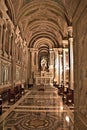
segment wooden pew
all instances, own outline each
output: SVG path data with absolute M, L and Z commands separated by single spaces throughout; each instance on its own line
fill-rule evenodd
M 21 85 L 19 85 L 15 86 L 13 89 L 9 89 L 8 94 L 8 102 L 10 103 L 14 103 L 22 96 L 22 92 Z

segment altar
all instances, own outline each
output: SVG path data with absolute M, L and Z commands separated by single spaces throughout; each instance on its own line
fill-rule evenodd
M 37 74 L 37 76 L 35 76 L 35 81 L 36 85 L 42 85 L 40 84 L 47 85 L 53 85 L 53 78 L 51 73 L 49 72 L 43 71 L 42 70 L 40 75 Z

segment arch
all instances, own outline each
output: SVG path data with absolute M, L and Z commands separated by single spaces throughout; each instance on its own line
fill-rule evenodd
M 57 40 L 51 32 L 40 32 L 33 34 L 30 41 L 28 46 L 31 48 L 32 48 L 35 42 L 36 40 L 37 42 L 37 39 L 43 38 L 47 38 L 51 40 L 52 42 L 53 44 L 54 42 L 54 46 L 57 47 L 58 47 L 58 41 Z
M 41 38 L 39 39 L 35 42 L 33 47 L 37 48 L 44 47 L 42 46 L 46 47 L 53 48 L 53 46 L 54 46 L 52 41 L 50 39 L 46 38 Z

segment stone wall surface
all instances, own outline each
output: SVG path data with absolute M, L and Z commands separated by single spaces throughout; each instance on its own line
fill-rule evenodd
M 75 70 L 74 68 L 75 78 L 75 97 L 74 95 L 75 99 L 75 126 L 78 127 L 78 130 L 87 130 L 87 25 L 86 27 L 87 23 L 87 2 L 86 0 L 84 1 L 80 0 L 76 10 L 75 11 L 73 17 L 74 36 L 74 62 Z

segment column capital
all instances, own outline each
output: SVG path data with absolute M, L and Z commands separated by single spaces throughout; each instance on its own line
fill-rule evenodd
M 62 40 L 63 46 L 64 47 L 66 47 L 68 44 L 68 40 Z
M 33 52 L 34 51 L 33 48 L 30 48 L 30 52 Z
M 58 53 L 61 54 L 62 54 L 63 48 L 58 48 Z
M 70 44 L 73 43 L 73 38 L 71 36 L 69 39 Z
M 53 54 L 54 52 L 54 50 L 53 49 L 49 49 L 50 54 Z
M 53 48 L 54 51 L 58 51 L 58 48 Z
M 70 38 L 71 37 L 73 36 L 73 27 L 72 26 L 68 26 L 67 30 Z
M 72 26 L 68 26 L 67 30 L 68 28 L 68 32 L 71 31 L 73 32 L 73 27 Z
M 50 52 L 54 50 L 52 49 L 51 47 L 49 50 Z

